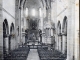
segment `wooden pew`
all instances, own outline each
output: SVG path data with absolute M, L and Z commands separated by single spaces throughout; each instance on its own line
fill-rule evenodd
M 25 46 L 26 47 L 21 46 L 23 47 L 19 47 L 19 48 L 9 52 L 8 56 L 7 54 L 4 60 L 26 60 L 27 57 L 30 50 L 29 47 Z
M 39 54 L 40 60 L 65 60 L 65 58 L 62 53 L 56 50 L 49 50 L 45 48 L 38 48 L 38 50 L 37 50 Z

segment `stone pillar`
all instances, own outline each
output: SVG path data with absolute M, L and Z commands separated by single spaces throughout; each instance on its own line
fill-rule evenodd
M 11 51 L 11 35 L 9 35 L 9 51 Z
M 68 0 L 68 13 L 69 11 L 68 15 L 68 19 L 67 32 L 67 43 L 68 41 L 67 46 L 67 60 L 73 60 L 73 55 L 74 57 L 73 53 L 74 49 L 74 45 L 75 37 L 74 38 L 75 34 L 75 20 L 76 22 L 75 17 L 75 0 Z
M 5 42 L 6 52 L 8 55 L 9 51 L 9 40 L 7 36 L 4 40 L 5 40 Z
M 57 50 L 59 50 L 59 37 L 58 35 L 57 46 Z
M 66 47 L 66 42 L 67 40 L 65 35 L 62 35 L 62 52 L 64 55 Z
M 61 34 L 59 37 L 59 50 L 61 53 Z
M 75 42 L 74 47 L 74 56 L 75 60 L 80 60 L 80 37 L 79 39 L 80 35 L 80 29 L 79 31 L 80 27 L 79 24 L 80 26 L 79 20 L 80 22 L 79 17 L 79 2 L 80 0 L 75 0 L 75 39 L 74 44 Z
M 21 44 L 21 7 L 19 7 L 19 37 L 20 43 L 18 44 Z

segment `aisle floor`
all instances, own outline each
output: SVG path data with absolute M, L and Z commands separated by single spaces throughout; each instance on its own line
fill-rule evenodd
M 27 59 L 28 60 L 40 60 L 38 54 L 37 49 L 30 49 Z

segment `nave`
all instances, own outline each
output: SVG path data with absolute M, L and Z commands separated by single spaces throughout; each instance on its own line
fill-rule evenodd
M 28 60 L 40 60 L 38 54 L 37 49 L 30 49 L 27 59 Z
M 78 9 L 78 0 L 0 0 L 0 60 L 80 60 L 79 57 L 79 30 L 80 32 L 79 28 Z M 78 13 L 75 13 L 76 12 Z
M 18 46 L 20 47 L 12 51 L 10 51 L 10 53 L 6 55 L 4 60 L 65 60 L 66 58 L 66 56 L 60 52 L 53 48 L 48 48 L 48 46 L 44 44 L 43 46 L 43 44 L 39 45 L 28 45 L 30 44 L 26 45 L 28 44 L 24 44 L 20 46 Z M 36 49 L 35 47 L 29 48 L 32 46 L 36 46 Z

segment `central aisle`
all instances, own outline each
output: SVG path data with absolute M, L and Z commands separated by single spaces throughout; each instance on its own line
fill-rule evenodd
M 27 59 L 28 60 L 40 60 L 38 54 L 37 49 L 30 49 Z

